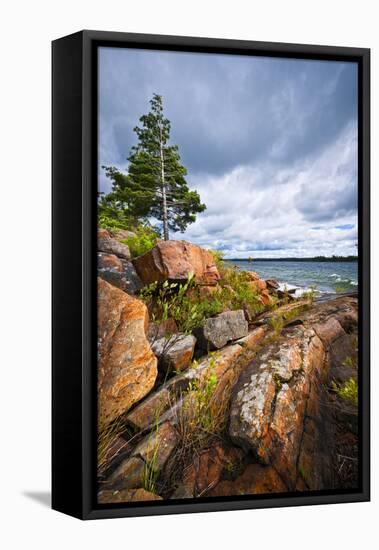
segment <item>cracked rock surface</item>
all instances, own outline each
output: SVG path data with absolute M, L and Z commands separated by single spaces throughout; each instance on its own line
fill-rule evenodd
M 347 354 L 349 335 L 342 327 L 351 328 L 356 318 L 356 302 L 350 298 L 317 306 L 303 316 L 301 324 L 286 328 L 278 339 L 261 350 L 243 370 L 234 388 L 231 401 L 229 434 L 234 443 L 253 453 L 259 464 L 272 465 L 290 490 L 304 484 L 304 478 L 308 479 L 307 485 L 316 488 L 324 487 L 331 461 L 326 442 L 333 436 L 328 431 L 330 415 L 325 395 L 332 360 L 339 365 L 335 358 L 338 349 L 340 361 L 345 348 Z

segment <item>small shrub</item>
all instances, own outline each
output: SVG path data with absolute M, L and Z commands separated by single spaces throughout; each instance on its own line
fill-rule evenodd
M 200 298 L 192 274 L 190 274 L 185 284 L 164 282 L 163 284 L 153 283 L 143 288 L 139 296 L 148 304 L 152 312 L 152 320 L 158 322 L 164 321 L 170 318 L 175 320 L 180 332 L 189 333 L 194 329 L 202 325 L 205 319 L 223 311 L 223 305 L 217 297 L 211 299 Z
M 138 227 L 132 230 L 136 233 L 136 237 L 130 237 L 121 242 L 127 244 L 130 250 L 132 257 L 136 257 L 144 254 L 152 249 L 156 244 L 159 234 L 151 226 L 147 225 L 139 225 Z
M 224 252 L 219 250 L 210 250 L 211 254 L 212 254 L 216 265 L 218 269 L 222 269 L 224 266 Z
M 249 315 L 253 317 L 263 311 L 264 307 L 260 300 L 260 296 L 258 292 L 251 283 L 251 280 L 248 272 L 239 270 L 234 268 L 226 268 L 221 271 L 222 278 L 220 283 L 223 287 L 220 298 L 223 303 L 229 305 L 230 309 L 234 310 L 239 309 L 243 309 L 248 312 Z

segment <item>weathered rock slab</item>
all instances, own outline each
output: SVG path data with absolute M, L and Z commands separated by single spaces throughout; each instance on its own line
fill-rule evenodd
M 288 491 L 288 488 L 273 467 L 269 466 L 263 466 L 259 464 L 251 464 L 246 467 L 244 472 L 234 480 L 227 480 L 221 481 L 212 489 L 207 494 L 207 496 L 219 497 L 224 496 L 246 495 L 253 494 L 283 493 Z
M 184 370 L 189 367 L 193 356 L 196 342 L 196 338 L 191 334 L 182 334 L 178 333 L 166 338 L 156 339 L 152 345 L 152 349 L 158 360 L 159 367 L 166 370 L 179 372 Z
M 296 465 L 302 433 L 305 411 L 312 381 L 320 381 L 324 362 L 324 349 L 320 340 L 313 330 L 302 327 L 295 327 L 287 330 L 284 336 L 260 352 L 244 370 L 235 386 L 231 403 L 230 422 L 229 432 L 232 440 L 253 451 L 258 459 L 265 464 L 273 464 L 287 484 L 293 486 L 297 478 Z
M 140 458 L 136 457 L 132 457 L 124 460 L 108 478 L 104 487 L 107 490 L 134 489 L 142 486 L 145 469 L 145 462 Z
M 142 458 L 149 466 L 154 471 L 159 472 L 164 466 L 179 440 L 179 434 L 170 422 L 166 422 L 153 429 L 153 431 L 142 440 L 132 452 L 132 456 Z
M 328 380 L 335 375 L 342 381 L 350 376 L 355 367 L 353 362 L 344 365 L 345 357 L 355 352 L 354 319 L 354 304 L 350 304 L 348 300 L 341 298 L 325 304 L 319 304 L 300 314 L 299 322 L 284 329 L 280 337 L 276 338 L 258 352 L 251 363 L 243 369 L 234 387 L 231 403 L 229 433 L 233 441 L 247 450 L 251 450 L 259 462 L 273 467 L 289 490 L 319 489 L 332 486 L 331 473 L 333 438 L 331 430 L 331 414 L 337 414 L 327 394 Z M 290 320 L 295 310 L 286 306 L 283 310 Z M 336 315 L 341 315 L 349 332 L 344 331 Z M 265 315 L 261 318 L 267 321 L 270 317 Z M 297 309 L 300 304 L 293 304 Z
M 131 256 L 130 251 L 128 246 L 111 237 L 109 233 L 105 230 L 99 230 L 98 232 L 97 245 L 98 251 L 109 254 L 113 254 L 120 258 L 130 260 Z
M 179 437 L 177 432 L 170 422 L 165 422 L 164 424 L 159 425 L 138 444 L 133 450 L 129 457 L 122 461 L 113 472 L 106 481 L 105 486 L 106 490 L 134 489 L 142 486 L 147 472 L 153 472 L 157 473 L 163 468 L 176 445 L 178 441 Z
M 268 463 L 270 459 L 270 447 L 271 439 L 269 431 L 272 413 L 272 405 L 276 392 L 276 385 L 273 373 L 266 371 L 261 371 L 253 361 L 251 365 L 244 369 L 234 389 L 231 404 L 229 433 L 232 440 L 247 450 L 251 448 L 259 459 L 264 463 Z
M 183 478 L 180 485 L 173 494 L 171 498 L 192 498 L 196 497 L 207 496 L 209 492 L 219 481 L 224 471 L 229 472 L 237 471 L 244 454 L 242 450 L 236 447 L 231 447 L 217 443 L 211 448 L 203 451 L 195 457 L 194 462 L 189 465 L 184 472 Z
M 263 327 L 259 327 L 248 333 L 248 335 L 235 341 L 235 343 L 240 345 L 245 348 L 252 350 L 257 349 L 260 344 L 266 335 L 266 331 Z
M 161 417 L 173 403 L 173 397 L 169 389 L 164 387 L 149 396 L 139 404 L 127 415 L 126 420 L 128 424 L 137 429 L 142 430 L 151 426 L 154 426 Z
M 243 347 L 237 344 L 228 346 L 201 361 L 196 367 L 189 368 L 169 380 L 156 392 L 150 395 L 140 403 L 127 415 L 126 420 L 131 426 L 141 429 L 151 428 L 155 425 L 168 420 L 175 424 L 178 420 L 184 401 L 181 397 L 188 389 L 191 383 L 201 384 L 211 374 L 215 376 L 217 380 L 213 395 L 215 408 L 219 407 L 224 394 L 233 385 L 239 374 L 238 359 L 243 351 Z
M 314 326 L 315 331 L 325 346 L 330 346 L 330 344 L 344 334 L 344 331 L 341 325 L 335 317 L 330 317 L 326 322 L 322 322 Z

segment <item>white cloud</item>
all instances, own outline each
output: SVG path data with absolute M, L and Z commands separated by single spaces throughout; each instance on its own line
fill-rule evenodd
M 285 167 L 279 168 L 269 164 L 261 163 L 254 166 L 240 166 L 221 176 L 196 174 L 189 178 L 190 186 L 198 190 L 207 208 L 181 237 L 207 247 L 224 249 L 227 257 L 272 257 L 356 254 L 357 232 L 357 169 L 357 137 L 355 124 L 348 124 L 333 145 L 313 157 L 294 164 L 291 168 Z

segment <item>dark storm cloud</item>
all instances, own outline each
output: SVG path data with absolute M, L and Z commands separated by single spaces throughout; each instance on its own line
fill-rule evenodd
M 224 250 L 228 257 L 267 256 L 305 256 L 355 253 L 357 233 L 357 67 L 352 63 L 311 61 L 240 56 L 213 55 L 102 48 L 100 52 L 99 78 L 99 185 L 101 190 L 110 191 L 110 184 L 100 167 L 103 163 L 125 169 L 130 148 L 137 142 L 132 128 L 139 124 L 139 117 L 149 111 L 149 101 L 155 92 L 163 96 L 166 115 L 172 123 L 171 141 L 178 145 L 183 163 L 187 168 L 189 186 L 198 191 L 207 208 L 187 230 L 175 238 L 185 238 L 203 246 Z
M 292 162 L 314 152 L 335 138 L 348 120 L 356 116 L 355 107 L 356 89 L 354 64 L 236 56 L 163 52 L 102 48 L 100 54 L 100 104 L 101 108 L 100 137 L 101 159 L 107 163 L 126 164 L 126 157 L 135 140 L 133 129 L 141 115 L 149 110 L 148 102 L 154 92 L 163 95 L 166 113 L 172 124 L 172 141 L 178 144 L 185 164 L 190 172 L 222 173 L 241 164 L 251 164 L 263 158 L 279 164 Z

